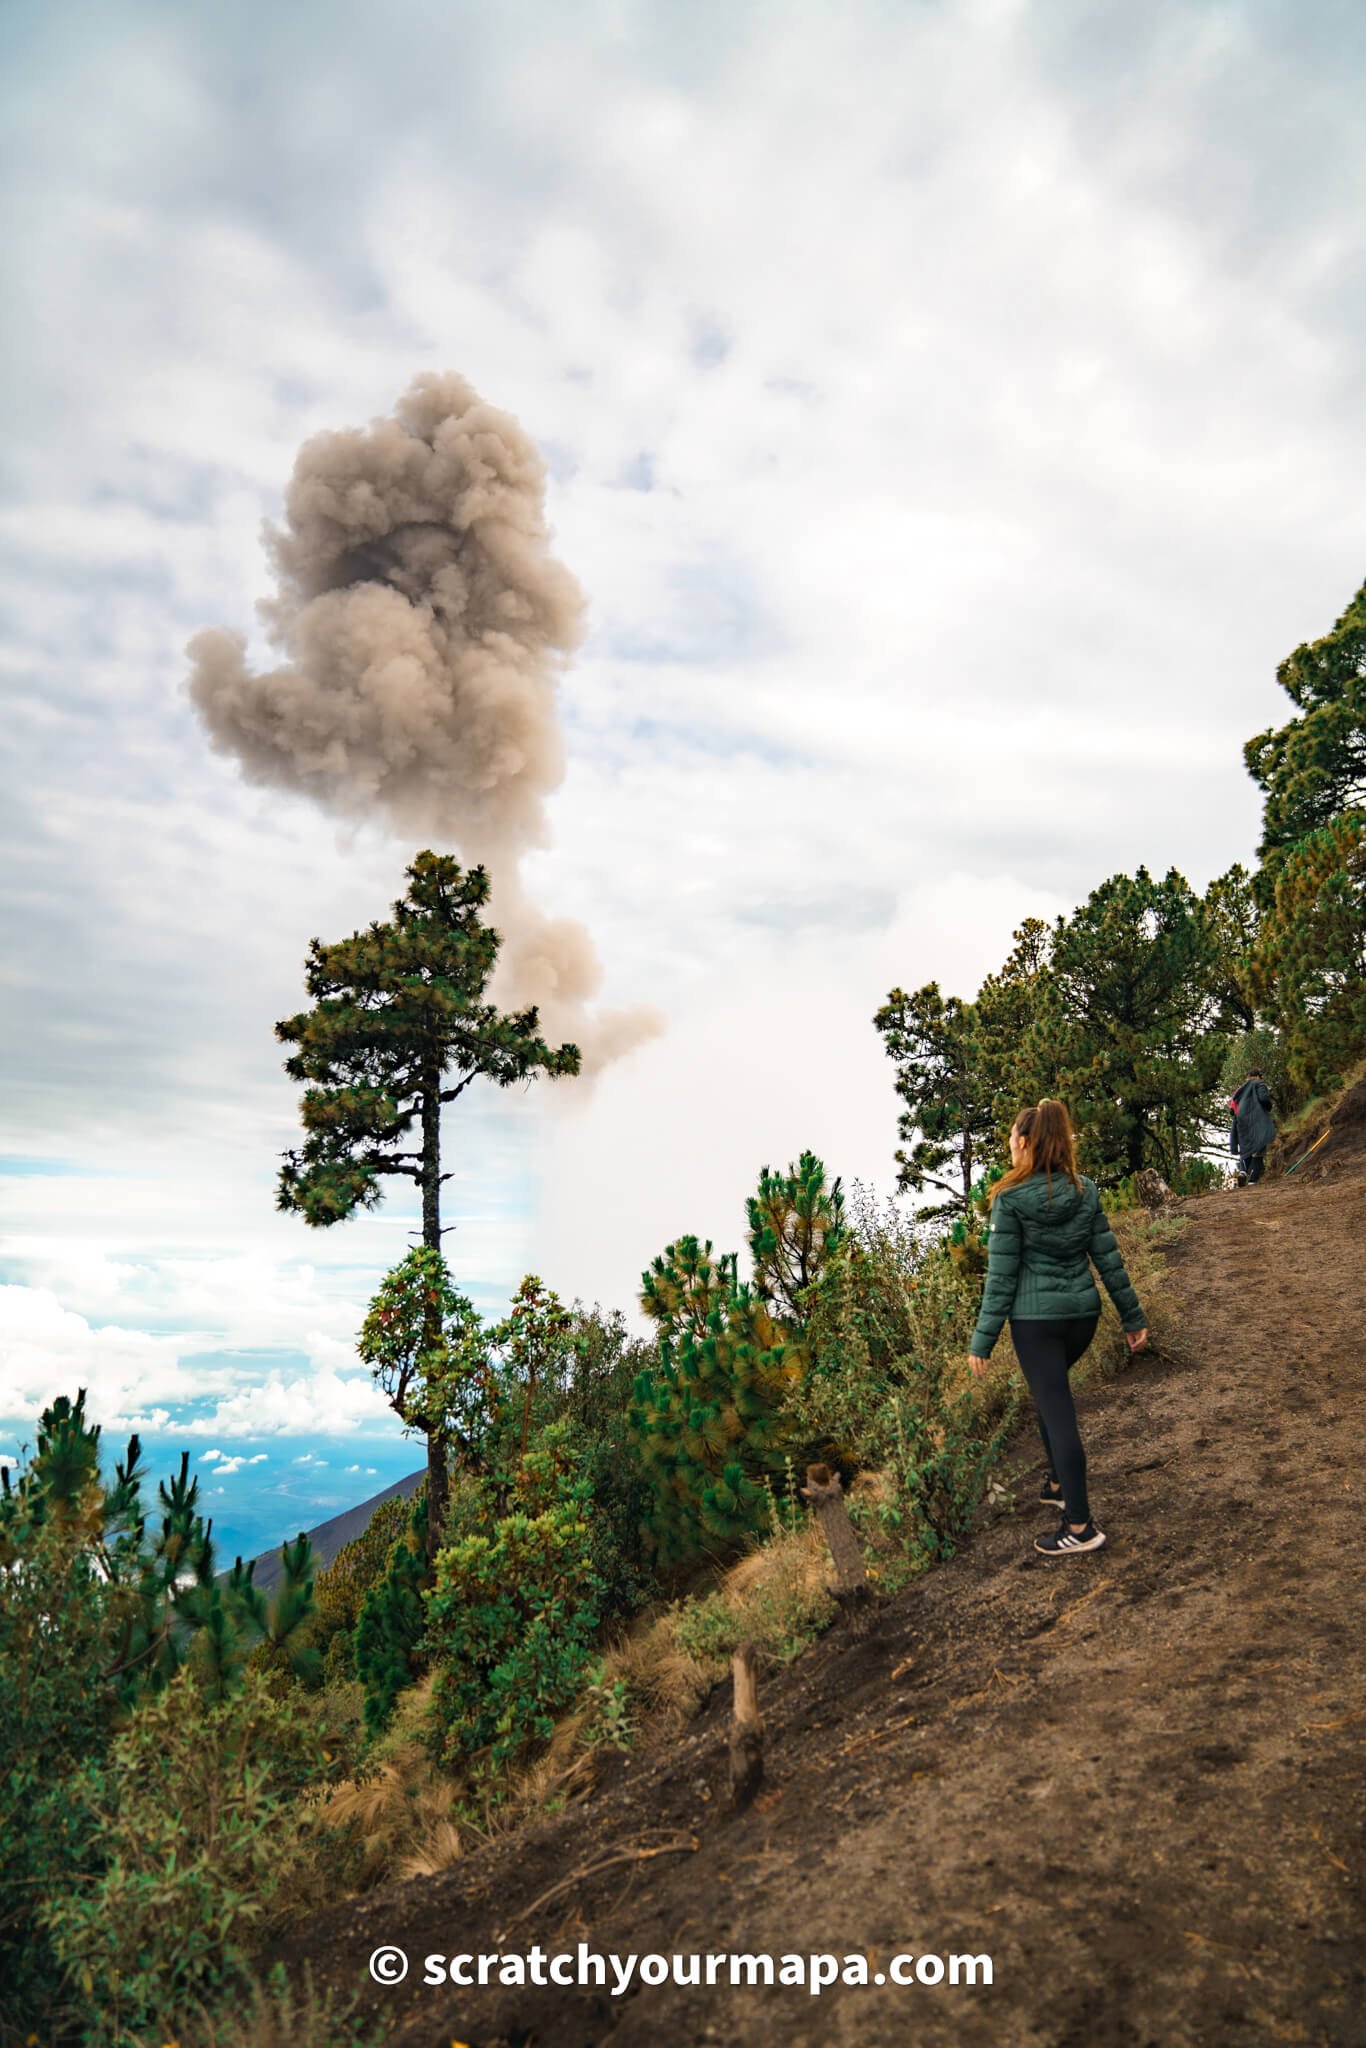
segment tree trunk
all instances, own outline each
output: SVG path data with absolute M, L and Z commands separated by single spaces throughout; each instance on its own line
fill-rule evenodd
M 423 1244 L 426 1248 L 441 1252 L 440 1193 L 440 1064 L 434 1061 L 427 1064 L 422 1080 L 422 1163 Z M 426 1553 L 429 1570 L 433 1567 L 449 1503 L 447 1433 L 439 1426 L 427 1430 L 427 1518 Z M 441 1336 L 439 1305 L 430 1302 L 424 1313 L 424 1346 L 433 1350 Z
M 814 1511 L 827 1541 L 836 1573 L 836 1583 L 828 1589 L 857 1633 L 865 1626 L 872 1590 L 867 1578 L 863 1555 L 847 1511 L 840 1476 L 823 1463 L 807 1467 L 807 1484 L 800 1490 Z
M 733 1712 L 729 1752 L 729 1778 L 732 1805 L 739 1808 L 748 1804 L 762 1781 L 764 1764 L 764 1732 L 757 1699 L 757 1654 L 753 1643 L 745 1642 L 738 1647 L 732 1656 Z
M 423 1243 L 426 1247 L 439 1252 L 441 1248 L 440 1201 L 440 1065 L 430 1061 L 424 1070 L 422 1081 L 422 1162 Z

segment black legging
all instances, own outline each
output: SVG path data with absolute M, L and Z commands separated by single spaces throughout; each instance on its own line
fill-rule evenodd
M 1034 1402 L 1051 1480 L 1060 1483 L 1068 1522 L 1079 1525 L 1090 1520 L 1086 1481 L 1086 1461 L 1077 1423 L 1069 1377 L 1070 1368 L 1083 1356 L 1093 1337 L 1100 1317 L 1093 1315 L 1060 1319 L 1012 1319 L 1010 1327 L 1015 1350 Z

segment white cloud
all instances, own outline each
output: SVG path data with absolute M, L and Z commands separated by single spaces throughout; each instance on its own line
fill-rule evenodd
M 218 1401 L 211 1417 L 190 1420 L 181 1425 L 184 1435 L 225 1434 L 257 1438 L 271 1436 L 341 1436 L 391 1422 L 392 1412 L 367 1375 L 344 1377 L 326 1369 L 288 1380 L 274 1374 L 262 1382 L 243 1386 L 229 1396 Z
M 215 1476 L 221 1478 L 235 1473 L 241 1469 L 267 1461 L 267 1454 L 262 1453 L 251 1456 L 238 1456 L 226 1457 L 216 1467 Z
M 0 1419 L 18 1424 L 28 1423 L 59 1394 L 88 1389 L 87 1415 L 111 1429 L 149 1431 L 164 1426 L 171 1408 L 232 1384 L 232 1375 L 220 1368 L 198 1371 L 185 1358 L 187 1339 L 116 1326 L 95 1326 L 63 1305 L 50 1290 L 0 1284 Z

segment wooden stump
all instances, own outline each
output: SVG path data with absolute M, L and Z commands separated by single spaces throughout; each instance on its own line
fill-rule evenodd
M 764 1732 L 757 1699 L 757 1654 L 753 1644 L 747 1642 L 738 1647 L 732 1656 L 733 1714 L 729 1753 L 729 1768 L 731 1803 L 737 1809 L 748 1805 L 762 1781 L 764 1770 Z
M 823 1463 L 808 1466 L 806 1486 L 801 1490 L 817 1517 L 829 1547 L 836 1574 L 835 1584 L 828 1589 L 848 1620 L 859 1631 L 866 1625 L 872 1590 L 868 1581 L 863 1556 L 849 1516 L 839 1475 Z

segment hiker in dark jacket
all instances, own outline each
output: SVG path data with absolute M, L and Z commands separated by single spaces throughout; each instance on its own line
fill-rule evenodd
M 1265 1152 L 1275 1134 L 1275 1124 L 1271 1114 L 1271 1097 L 1259 1069 L 1254 1068 L 1230 1101 L 1233 1123 L 1233 1138 L 1240 1164 L 1239 1185 L 1255 1185 L 1262 1177 Z
M 1100 1298 L 1090 1266 L 1093 1260 L 1118 1312 L 1131 1351 L 1147 1341 L 1146 1322 L 1093 1183 L 1078 1174 L 1071 1121 L 1062 1102 L 1048 1099 L 1020 1113 L 1010 1134 L 1011 1168 L 992 1189 L 987 1275 L 981 1308 L 970 1346 L 972 1371 L 982 1373 L 1007 1316 L 1016 1354 L 1033 1398 L 1048 1465 L 1040 1502 L 1063 1510 L 1057 1530 L 1037 1537 L 1034 1548 L 1049 1556 L 1096 1550 L 1107 1540 L 1090 1516 L 1085 1463 L 1068 1374 L 1089 1347 L 1099 1319 Z

